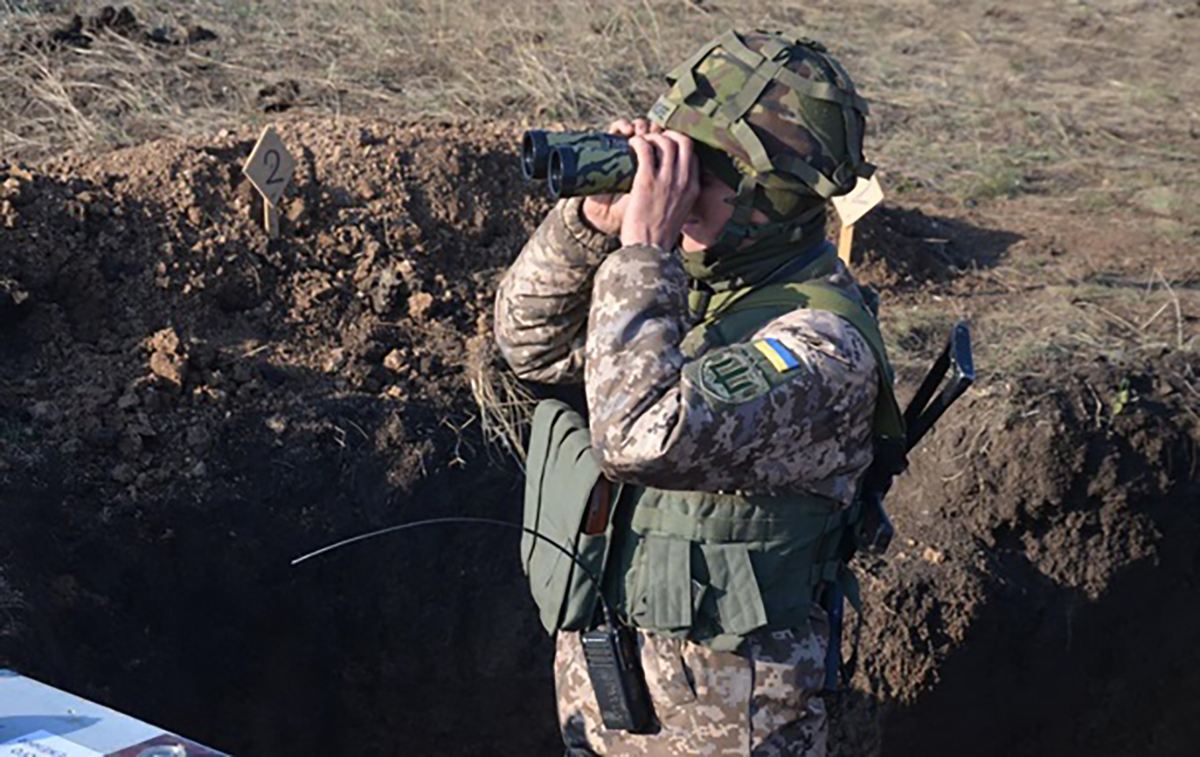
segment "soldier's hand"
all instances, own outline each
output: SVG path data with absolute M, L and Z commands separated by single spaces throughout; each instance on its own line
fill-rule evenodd
M 630 138 L 630 145 L 637 157 L 637 172 L 623 208 L 620 236 L 622 245 L 655 245 L 670 250 L 677 244 L 682 228 L 700 192 L 700 168 L 691 138 L 677 132 L 665 131 Z
M 610 236 L 616 236 L 621 232 L 623 211 L 627 203 L 628 194 L 606 194 L 586 197 L 582 204 L 582 210 L 585 220 L 595 229 Z M 661 132 L 661 127 L 639 118 L 632 121 L 625 119 L 619 119 L 609 124 L 608 133 L 630 138 L 632 137 Z

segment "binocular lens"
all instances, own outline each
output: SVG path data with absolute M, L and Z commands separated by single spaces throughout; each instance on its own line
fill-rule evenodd
M 539 130 L 531 130 L 524 133 L 522 140 L 521 161 L 523 177 L 528 180 L 544 178 L 546 175 L 548 158 L 550 150 L 548 141 L 546 137 L 546 132 Z
M 599 142 L 607 144 L 611 138 L 607 135 L 589 132 L 557 132 L 542 130 L 528 130 L 523 134 L 521 151 L 522 173 L 527 180 L 546 180 L 551 153 L 557 148 L 575 145 L 581 146 Z
M 550 154 L 547 175 L 547 186 L 550 196 L 555 199 L 565 196 L 570 196 L 570 191 L 575 182 L 576 155 L 573 151 L 557 149 Z

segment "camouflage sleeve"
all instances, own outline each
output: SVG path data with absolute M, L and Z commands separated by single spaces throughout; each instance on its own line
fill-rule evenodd
M 679 347 L 688 326 L 686 315 L 686 276 L 677 257 L 655 247 L 629 246 L 607 257 L 596 274 L 587 340 L 586 380 L 592 442 L 607 475 L 615 479 L 670 489 L 764 493 L 801 490 L 849 503 L 859 476 L 872 459 L 870 439 L 877 385 L 876 362 L 866 342 L 850 324 L 834 314 L 816 310 L 794 310 L 766 324 L 748 341 L 714 349 L 688 362 Z
M 591 228 L 581 217 L 582 197 L 559 202 L 528 241 L 499 284 L 495 305 L 495 337 L 501 353 L 517 375 L 524 379 L 549 383 L 576 383 L 581 380 L 584 355 L 584 342 L 593 275 L 604 256 L 618 247 L 617 240 Z

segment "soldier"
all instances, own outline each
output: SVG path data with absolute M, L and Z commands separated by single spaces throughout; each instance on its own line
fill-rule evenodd
M 870 173 L 861 149 L 866 106 L 840 64 L 815 42 L 759 32 L 742 35 L 730 32 L 709 43 L 669 75 L 670 89 L 643 120 L 613 122 L 610 131 L 628 137 L 638 170 L 627 195 L 561 200 L 540 226 L 500 283 L 496 304 L 496 339 L 502 354 L 519 378 L 553 384 L 585 384 L 591 453 L 605 479 L 623 487 L 611 523 L 603 592 L 624 622 L 634 625 L 655 720 L 653 733 L 636 734 L 604 728 L 576 633 L 558 630 L 555 673 L 560 722 L 568 755 L 824 755 L 827 719 L 821 696 L 830 623 L 818 600 L 819 592 L 849 580 L 837 546 L 873 451 L 877 398 L 892 403 L 889 374 L 860 290 L 825 238 L 827 201 Z

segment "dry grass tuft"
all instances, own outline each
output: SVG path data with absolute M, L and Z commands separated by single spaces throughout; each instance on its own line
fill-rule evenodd
M 1092 280 L 1082 281 L 1046 273 L 1034 284 L 1012 285 L 1012 269 L 998 269 L 981 275 L 1010 282 L 1011 290 L 1000 302 L 975 301 L 970 297 L 931 307 L 929 302 L 885 307 L 882 325 L 902 386 L 916 383 L 943 347 L 953 322 L 969 312 L 979 385 L 1002 383 L 1021 378 L 1060 375 L 1065 368 L 1099 358 L 1119 365 L 1159 359 L 1171 353 L 1200 357 L 1200 326 L 1195 314 L 1200 312 L 1200 291 L 1192 285 L 1180 290 L 1155 269 L 1143 282 Z
M 496 447 L 510 456 L 523 468 L 526 457 L 525 439 L 536 403 L 534 395 L 501 363 L 489 337 L 472 339 L 468 345 L 465 368 L 478 409 L 484 439 L 490 444 L 489 449 Z

